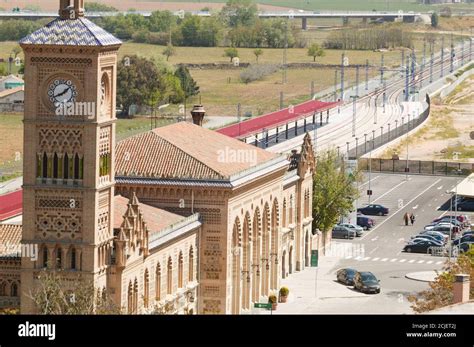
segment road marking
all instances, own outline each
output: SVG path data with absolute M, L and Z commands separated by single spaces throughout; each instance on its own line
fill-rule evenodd
M 381 259 L 382 262 L 386 262 L 388 259 L 389 258 L 385 258 Z
M 371 202 L 374 203 L 375 203 L 375 202 L 391 192 L 395 189 L 397 188 L 403 184 L 404 184 L 408 181 L 402 181 L 402 182 L 398 184 L 386 192 L 376 199 Z
M 372 261 L 377 261 L 381 258 L 377 257 L 375 258 L 373 258 Z
M 425 260 L 420 260 L 416 263 L 419 264 L 421 264 L 425 262 Z
M 409 260 L 408 263 L 413 263 L 416 261 L 413 259 L 411 260 Z
M 399 259 L 396 258 L 394 258 L 389 261 L 391 262 L 395 262 Z
M 438 265 L 443 263 L 443 261 L 440 261 L 436 262 L 436 265 Z
M 368 253 L 371 254 L 376 251 L 379 247 L 378 246 L 376 247 L 371 251 Z
M 379 178 L 381 176 L 377 176 L 373 178 L 369 181 L 371 182 L 372 182 Z M 370 182 L 368 181 L 362 184 L 358 186 L 361 187 L 369 183 Z
M 402 207 L 400 210 L 399 208 L 396 212 L 389 216 L 380 223 L 373 228 L 366 234 L 363 236 L 362 236 L 360 240 L 364 239 L 366 237 L 372 232 L 378 228 L 389 220 L 393 217 L 398 214 L 398 212 L 402 211 Z M 441 181 L 441 179 L 439 179 L 433 183 L 420 193 L 409 201 L 405 206 L 407 206 L 409 205 L 419 197 L 425 193 L 435 185 Z
M 442 185 L 437 188 L 439 190 L 441 190 L 443 187 L 443 185 Z
M 402 263 L 406 262 L 407 259 L 402 259 L 398 262 Z
M 348 256 L 346 256 L 345 259 L 349 259 L 353 257 L 350 255 Z
M 427 264 L 432 264 L 434 262 L 432 261 L 427 261 Z
M 414 210 L 418 208 L 419 205 L 418 204 L 414 206 L 413 207 Z
M 399 238 L 401 239 L 398 239 L 397 243 L 399 243 L 405 241 L 405 239 L 403 238 Z
M 361 260 L 366 261 L 370 259 L 372 257 L 366 257 Z
M 437 210 L 439 210 L 441 206 L 437 206 L 436 209 Z M 423 211 L 422 210 L 422 212 L 423 212 Z
M 370 240 L 373 241 L 373 242 L 377 240 L 378 238 L 378 236 L 377 236 L 374 238 Z

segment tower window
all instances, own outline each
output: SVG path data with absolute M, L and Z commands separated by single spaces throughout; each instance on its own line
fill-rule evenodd
M 18 295 L 18 285 L 16 283 L 12 283 L 11 288 L 11 292 L 10 292 L 12 297 L 17 297 Z
M 71 253 L 71 259 L 70 266 L 71 264 L 70 268 L 74 270 L 76 269 L 76 252 L 75 248 L 72 248 Z
M 58 161 L 58 157 L 56 153 L 54 153 L 53 162 L 53 178 L 57 179 L 58 177 L 59 165 Z
M 79 179 L 80 167 L 79 169 L 80 163 L 79 156 L 76 152 L 74 160 L 74 179 Z
M 60 269 L 61 267 L 62 269 L 62 250 L 61 248 L 57 248 L 56 251 L 56 268 Z
M 63 170 L 64 174 L 64 179 L 68 179 L 69 177 L 69 158 L 67 152 L 64 156 L 63 164 L 64 168 Z
M 43 154 L 42 167 L 42 177 L 45 178 L 48 176 L 48 159 L 46 153 Z
M 46 268 L 47 268 L 48 262 L 48 250 L 46 246 L 44 246 L 43 251 L 43 267 Z

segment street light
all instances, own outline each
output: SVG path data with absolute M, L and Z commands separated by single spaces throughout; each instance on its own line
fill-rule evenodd
M 358 95 L 354 95 L 349 97 L 353 100 L 353 111 L 352 128 L 352 136 L 355 137 L 356 127 L 356 99 L 360 97 Z

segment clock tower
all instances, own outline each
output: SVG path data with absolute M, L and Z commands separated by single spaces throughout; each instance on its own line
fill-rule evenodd
M 84 0 L 60 0 L 59 17 L 20 41 L 25 54 L 25 99 L 24 132 L 23 230 L 22 243 L 38 245 L 38 257 L 35 261 L 22 257 L 21 292 L 21 313 L 35 313 L 35 305 L 29 297 L 37 285 L 37 277 L 42 269 L 58 269 L 66 279 L 79 275 L 93 281 L 97 290 L 104 291 L 107 287 L 107 270 L 113 244 L 113 219 L 116 79 L 117 71 L 117 52 L 122 42 L 84 17 Z

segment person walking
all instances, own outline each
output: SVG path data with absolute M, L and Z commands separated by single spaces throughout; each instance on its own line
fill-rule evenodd
M 411 225 L 413 226 L 415 221 L 415 216 L 416 215 L 412 214 L 410 216 Z
M 408 226 L 409 225 L 409 221 L 410 217 L 407 211 L 404 215 L 404 217 L 403 217 L 405 222 L 405 226 Z

